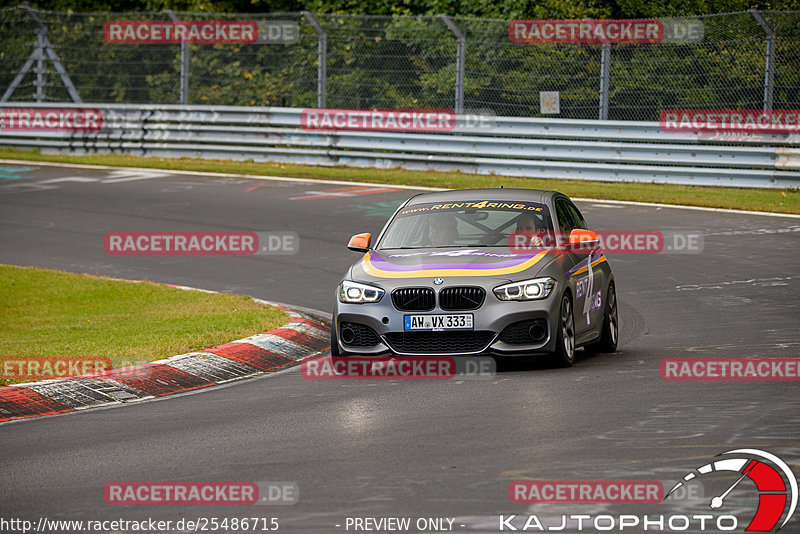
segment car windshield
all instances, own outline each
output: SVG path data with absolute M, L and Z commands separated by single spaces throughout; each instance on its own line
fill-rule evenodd
M 454 201 L 411 205 L 399 211 L 391 222 L 377 248 L 382 249 L 434 248 L 441 247 L 485 247 L 508 246 L 515 233 L 531 234 L 552 232 L 551 220 L 547 206 L 539 203 L 512 201 Z

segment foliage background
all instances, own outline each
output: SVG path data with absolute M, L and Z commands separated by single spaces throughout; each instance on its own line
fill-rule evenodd
M 466 35 L 465 109 L 505 116 L 538 116 L 540 91 L 560 91 L 562 118 L 596 119 L 599 113 L 600 44 L 514 44 L 508 38 L 508 22 L 515 18 L 600 18 L 675 17 L 719 12 L 701 17 L 705 34 L 701 43 L 611 44 L 609 119 L 656 121 L 662 108 L 762 108 L 764 88 L 765 34 L 746 9 L 759 9 L 777 33 L 775 71 L 774 109 L 800 109 L 800 0 L 756 1 L 730 0 L 559 0 L 495 2 L 491 0 L 389 2 L 384 0 L 180 0 L 54 0 L 32 3 L 48 30 L 48 36 L 84 102 L 180 103 L 180 45 L 108 45 L 101 37 L 104 22 L 122 19 L 169 19 L 163 9 L 175 9 L 180 19 L 247 19 L 294 22 L 301 32 L 297 43 L 277 45 L 190 45 L 189 104 L 315 107 L 317 102 L 317 35 L 299 11 L 310 10 L 327 32 L 327 108 L 454 108 L 456 69 L 456 39 L 436 14 L 449 14 Z M 7 88 L 35 48 L 35 24 L 26 12 L 6 0 L 0 15 L 0 90 Z M 51 63 L 47 62 L 47 101 L 64 102 L 71 100 Z M 13 101 L 33 101 L 35 75 L 31 70 L 11 97 Z
M 800 10 L 800 0 L 749 1 L 745 0 L 511 0 L 500 2 L 493 0 L 411 0 L 399 1 L 377 0 L 313 0 L 309 1 L 281 0 L 42 0 L 29 2 L 34 8 L 58 11 L 95 12 L 159 11 L 164 10 L 228 13 L 260 13 L 301 11 L 306 10 L 319 13 L 337 13 L 383 15 L 433 15 L 444 13 L 449 15 L 504 19 L 527 18 L 611 18 L 668 17 L 745 11 L 749 9 L 770 10 Z M 21 2 L 2 0 L 0 6 L 14 6 Z

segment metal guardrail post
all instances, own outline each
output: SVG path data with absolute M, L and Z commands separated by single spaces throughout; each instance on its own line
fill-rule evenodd
M 180 105 L 188 105 L 189 83 L 189 62 L 190 58 L 189 53 L 189 44 L 186 42 L 181 42 L 181 49 L 180 74 Z M 177 22 L 179 19 L 171 9 L 166 9 L 165 11 L 173 22 Z
M 444 22 L 450 31 L 455 35 L 457 44 L 456 71 L 455 104 L 455 113 L 460 114 L 464 114 L 464 94 L 465 72 L 465 59 L 466 37 L 460 29 L 448 15 L 440 14 L 439 16 Z
M 327 91 L 326 87 L 327 71 L 327 34 L 311 13 L 307 11 L 301 12 L 314 30 L 318 37 L 318 63 L 317 108 L 326 108 L 326 99 Z
M 600 80 L 599 103 L 599 120 L 608 120 L 609 96 L 610 68 L 610 58 L 611 52 L 610 43 L 603 43 L 601 46 L 601 65 Z
M 764 110 L 771 110 L 773 106 L 774 76 L 774 71 L 776 40 L 776 33 L 766 21 L 758 10 L 754 9 L 747 10 L 766 34 L 765 72 L 764 91 L 764 102 L 763 106 Z

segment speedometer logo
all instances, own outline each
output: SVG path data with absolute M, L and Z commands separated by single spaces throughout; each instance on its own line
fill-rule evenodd
M 758 493 L 758 505 L 755 515 L 746 529 L 747 532 L 770 532 L 784 518 L 777 530 L 781 529 L 792 517 L 796 509 L 798 501 L 798 483 L 792 471 L 786 463 L 773 454 L 756 449 L 735 449 L 716 456 L 738 456 L 734 458 L 724 458 L 699 467 L 686 475 L 665 495 L 665 500 L 686 483 L 712 473 L 725 472 L 732 472 L 740 475 L 733 484 L 710 500 L 709 507 L 714 510 L 725 507 L 725 501 L 734 491 L 747 491 L 739 484 L 747 477 L 756 485 Z

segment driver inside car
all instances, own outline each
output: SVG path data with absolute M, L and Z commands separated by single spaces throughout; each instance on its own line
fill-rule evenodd
M 517 221 L 516 232 L 523 233 L 528 236 L 530 236 L 529 246 L 543 246 L 544 243 L 542 237 L 537 233 L 541 231 L 537 226 L 536 216 L 529 213 L 523 213 L 517 217 Z
M 456 218 L 451 215 L 444 213 L 438 213 L 431 216 L 429 221 L 428 234 L 430 244 L 435 247 L 446 246 L 454 246 L 456 241 L 459 237 Z

